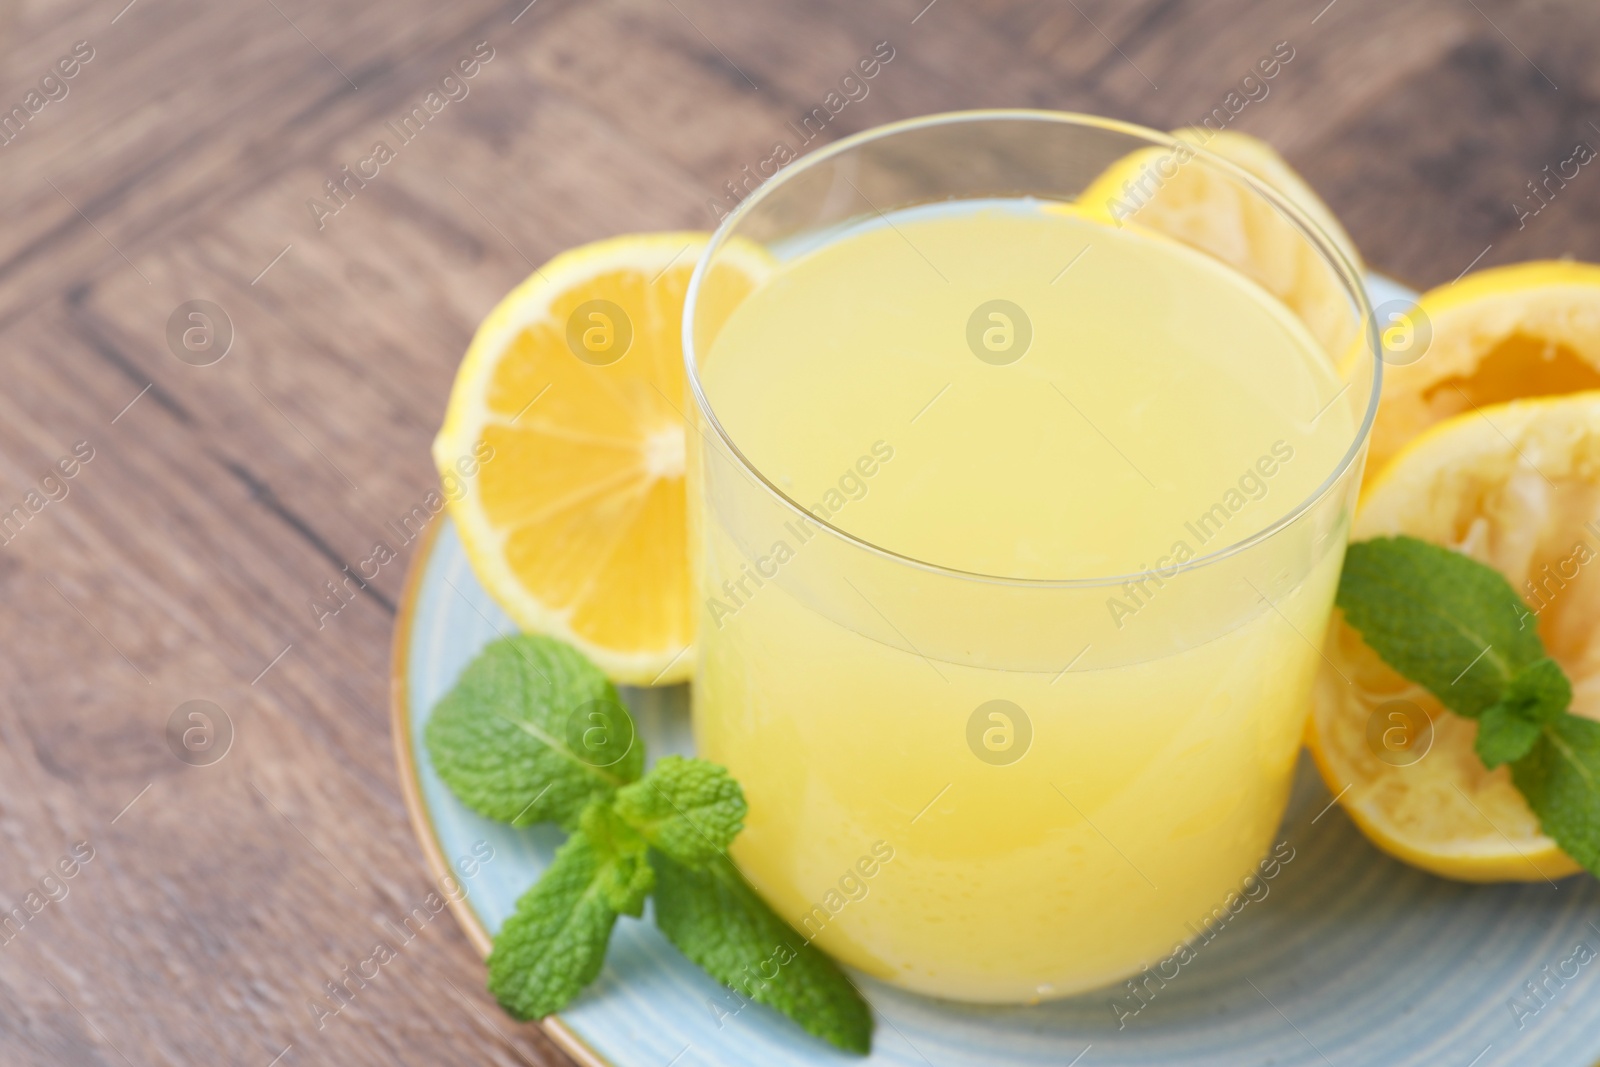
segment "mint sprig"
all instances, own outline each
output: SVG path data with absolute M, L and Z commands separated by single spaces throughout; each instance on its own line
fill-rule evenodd
M 1559 665 L 1547 655 L 1523 601 L 1499 572 L 1456 551 L 1401 535 L 1350 544 L 1336 600 L 1346 619 L 1388 665 L 1434 694 L 1449 711 L 1478 721 L 1476 752 L 1488 769 L 1510 763 L 1512 780 L 1538 818 L 1543 831 L 1585 869 L 1600 875 L 1600 723 L 1571 714 L 1572 686 Z
M 688 958 L 736 993 L 781 1011 L 809 1032 L 853 1053 L 869 1052 L 873 1025 L 870 1009 L 837 965 L 770 910 L 729 861 L 725 850 L 742 829 L 747 806 L 740 786 L 725 769 L 708 761 L 667 756 L 641 776 L 646 755 L 613 685 L 577 651 L 550 638 L 524 634 L 492 643 L 464 670 L 453 690 L 438 702 L 424 732 L 430 758 L 451 791 L 474 811 L 515 826 L 554 821 L 572 832 L 540 879 L 523 895 L 497 935 L 488 962 L 489 988 L 508 1012 L 521 1019 L 538 1018 L 560 1009 L 598 976 L 618 916 L 639 917 L 652 893 L 656 925 Z

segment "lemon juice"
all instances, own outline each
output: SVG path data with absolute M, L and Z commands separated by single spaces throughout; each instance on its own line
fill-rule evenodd
M 1279 301 L 1209 256 L 1154 232 L 1106 223 L 1070 205 L 1019 199 L 962 202 L 872 215 L 790 255 L 724 320 L 698 366 L 705 402 L 727 436 L 696 434 L 700 610 L 694 723 L 699 754 L 726 765 L 745 788 L 750 815 L 731 853 L 748 878 L 803 937 L 874 977 L 937 996 L 1002 1003 L 1061 996 L 1117 981 L 1193 942 L 1272 847 L 1289 788 L 1344 543 L 1344 508 L 1292 523 L 1294 510 L 1326 488 L 1358 431 L 1336 362 Z

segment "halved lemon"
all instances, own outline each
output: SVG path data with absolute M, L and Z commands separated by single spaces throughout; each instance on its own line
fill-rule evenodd
M 1480 271 L 1426 293 L 1418 301 L 1417 310 L 1386 324 L 1390 331 L 1405 330 L 1404 342 L 1415 347 L 1415 357 L 1389 358 L 1380 406 L 1372 434 L 1367 470 L 1377 472 L 1413 436 L 1435 423 L 1467 410 L 1516 399 L 1600 389 L 1600 266 L 1572 261 L 1538 261 Z
M 1177 158 L 1172 150 L 1152 148 L 1130 153 L 1107 168 L 1077 199 L 1081 206 L 1115 223 L 1129 221 L 1165 234 L 1213 255 L 1255 281 L 1295 311 L 1329 352 L 1342 356 L 1357 339 L 1351 307 L 1337 276 L 1289 220 L 1272 205 L 1217 170 Z M 1173 130 L 1173 137 L 1218 155 L 1256 177 L 1298 207 L 1321 229 L 1359 274 L 1364 268 L 1358 251 L 1332 211 L 1268 143 L 1242 133 L 1195 128 Z
M 476 575 L 521 628 L 564 639 L 584 652 L 616 682 L 665 685 L 688 676 L 693 636 L 684 479 L 689 417 L 680 335 L 686 286 L 710 235 L 687 232 L 622 236 L 567 251 L 543 266 L 501 301 L 479 327 L 459 369 L 433 452 L 452 515 Z M 761 252 L 733 246 L 723 253 L 708 292 L 727 302 L 741 299 L 768 268 Z
M 1404 448 L 1365 490 L 1352 529 L 1352 541 L 1404 533 L 1453 548 L 1502 572 L 1528 603 L 1527 625 L 1536 626 L 1549 652 L 1573 680 L 1573 713 L 1600 719 L 1600 491 L 1600 391 L 1486 407 L 1441 423 Z M 1329 661 L 1318 678 L 1307 740 L 1326 783 L 1371 841 L 1400 859 L 1446 877 L 1475 882 L 1549 880 L 1576 872 L 1580 867 L 1540 831 L 1540 823 L 1512 782 L 1506 766 L 1487 771 L 1473 750 L 1477 723 L 1447 712 L 1433 696 L 1390 669 L 1342 619 L 1335 619 L 1325 648 Z

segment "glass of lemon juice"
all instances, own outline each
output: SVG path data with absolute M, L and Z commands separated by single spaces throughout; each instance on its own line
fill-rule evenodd
M 685 345 L 695 408 L 690 503 L 700 614 L 693 710 L 697 748 L 741 781 L 750 811 L 732 858 L 799 935 L 873 977 L 933 996 L 1015 1003 L 1072 994 L 1120 980 L 1186 945 L 1271 850 L 1295 769 L 1309 690 L 1331 607 L 1379 384 L 1378 342 L 1359 277 L 1307 215 L 1245 173 L 1173 137 L 1112 121 L 1038 111 L 935 115 L 867 132 L 797 162 L 760 188 L 725 221 L 697 269 L 685 317 Z M 763 281 L 734 283 L 719 262 L 766 262 Z

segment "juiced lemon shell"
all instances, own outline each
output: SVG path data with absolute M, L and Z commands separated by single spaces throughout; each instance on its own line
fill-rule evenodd
M 1600 391 L 1491 406 L 1438 424 L 1406 447 L 1367 485 L 1353 526 L 1351 541 L 1403 533 L 1454 548 L 1501 571 L 1529 603 L 1528 625 L 1536 625 L 1548 650 L 1568 674 L 1574 686 L 1573 712 L 1600 719 L 1600 560 L 1600 497 Z M 1580 869 L 1541 830 L 1505 766 L 1487 771 L 1473 750 L 1477 724 L 1445 711 L 1436 698 L 1391 670 L 1342 619 L 1335 618 L 1325 650 L 1329 661 L 1318 678 L 1307 741 L 1329 788 L 1373 843 L 1410 864 L 1458 880 L 1479 882 L 1552 880 Z M 1432 748 L 1409 766 L 1385 762 L 1369 739 L 1369 721 L 1388 701 L 1410 701 L 1432 720 Z
M 1421 355 L 1392 360 L 1385 370 L 1383 394 L 1372 435 L 1368 471 L 1375 474 L 1414 436 L 1440 421 L 1477 407 L 1537 396 L 1566 394 L 1600 387 L 1600 266 L 1570 261 L 1537 261 L 1483 270 L 1423 294 L 1409 326 Z
M 1150 148 L 1133 152 L 1111 164 L 1078 198 L 1077 204 L 1117 225 L 1127 221 L 1162 232 L 1223 261 L 1262 286 L 1294 311 L 1333 357 L 1343 359 L 1360 341 L 1352 304 L 1334 268 L 1284 212 L 1233 177 L 1197 161 L 1177 162 L 1172 149 Z M 1242 133 L 1188 127 L 1174 131 L 1172 136 L 1232 162 L 1300 208 L 1359 275 L 1365 270 L 1359 252 L 1334 215 L 1300 175 L 1266 142 Z

